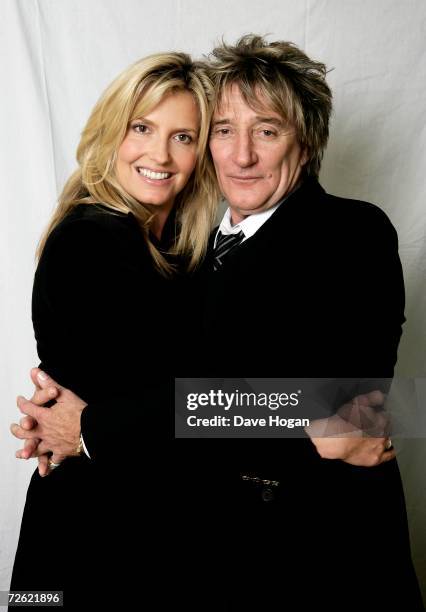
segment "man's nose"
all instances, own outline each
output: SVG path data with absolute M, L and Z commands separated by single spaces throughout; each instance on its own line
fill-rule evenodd
M 251 135 L 247 132 L 241 132 L 236 135 L 234 143 L 234 149 L 233 153 L 234 161 L 238 166 L 243 167 L 248 167 L 255 164 L 257 161 L 257 155 L 253 141 Z

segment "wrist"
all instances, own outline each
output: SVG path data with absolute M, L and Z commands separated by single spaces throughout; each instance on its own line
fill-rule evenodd
M 76 454 L 79 456 L 84 454 L 84 449 L 83 440 L 81 432 L 80 432 L 76 449 Z

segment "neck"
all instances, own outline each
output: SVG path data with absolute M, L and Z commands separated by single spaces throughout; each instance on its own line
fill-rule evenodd
M 173 208 L 173 202 L 169 206 L 151 206 L 145 205 L 146 208 L 154 215 L 149 228 L 151 233 L 160 241 L 162 236 L 163 230 L 169 216 L 169 215 Z
M 150 230 L 153 235 L 159 240 L 161 240 L 162 233 L 168 217 L 169 212 L 165 212 L 161 211 L 161 212 L 156 213 L 150 226 Z

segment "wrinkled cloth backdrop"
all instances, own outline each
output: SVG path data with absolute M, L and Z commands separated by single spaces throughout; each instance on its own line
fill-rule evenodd
M 1 422 L 0 491 L 0 591 L 8 588 L 27 485 L 34 465 L 13 459 L 17 443 L 8 432 L 9 423 L 17 418 L 14 399 L 18 393 L 31 393 L 27 371 L 37 363 L 30 311 L 35 246 L 54 206 L 57 193 L 75 165 L 74 153 L 84 121 L 103 88 L 128 64 L 149 53 L 167 50 L 184 50 L 197 55 L 208 52 L 223 34 L 230 43 L 246 32 L 271 33 L 271 37 L 294 41 L 314 58 L 324 61 L 333 71 L 329 74 L 335 105 L 330 141 L 321 176 L 322 185 L 333 194 L 376 202 L 387 212 L 398 231 L 407 292 L 407 316 L 397 369 L 400 376 L 426 376 L 426 214 L 424 201 L 426 74 L 426 5 L 424 0 L 299 0 L 249 0 L 204 2 L 199 0 L 164 0 L 160 3 L 138 0 L 0 0 L 0 66 L 1 96 L 0 187 L 2 212 L 0 227 L 0 395 L 2 402 Z M 405 440 L 400 446 L 399 458 L 407 496 L 414 559 L 424 592 L 426 580 L 426 532 L 422 515 L 426 500 L 424 481 L 425 440 Z M 368 248 L 361 238 L 354 248 Z

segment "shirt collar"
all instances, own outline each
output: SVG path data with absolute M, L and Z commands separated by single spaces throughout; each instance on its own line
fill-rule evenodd
M 254 214 L 246 216 L 242 221 L 235 225 L 232 225 L 231 216 L 231 209 L 228 207 L 217 230 L 214 242 L 214 248 L 216 245 L 217 237 L 219 230 L 223 235 L 238 234 L 241 230 L 245 237 L 243 242 L 255 234 L 258 230 L 287 199 L 291 195 L 298 189 L 298 185 L 293 191 L 272 207 L 264 211 Z

